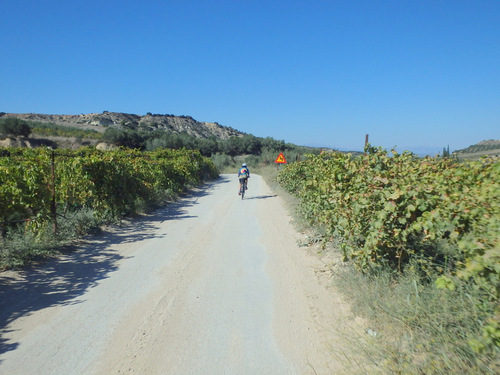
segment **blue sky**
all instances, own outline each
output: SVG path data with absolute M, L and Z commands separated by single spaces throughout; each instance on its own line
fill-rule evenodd
M 417 1 L 253 0 L 172 1 L 92 0 L 5 0 L 0 3 L 2 26 L 0 33 L 0 111 L 18 113 L 76 114 L 109 111 L 143 115 L 147 113 L 189 115 L 200 121 L 214 122 L 262 137 L 269 136 L 302 145 L 333 147 L 342 150 L 362 150 L 367 132 L 373 145 L 432 154 L 449 145 L 451 150 L 463 148 L 483 140 L 500 139 L 500 1 L 424 0 Z

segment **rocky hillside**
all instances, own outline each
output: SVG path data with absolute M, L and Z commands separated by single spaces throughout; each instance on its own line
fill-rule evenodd
M 5 113 L 0 113 L 0 117 L 10 117 L 19 118 L 25 120 L 51 123 L 84 129 L 92 129 L 101 132 L 110 127 L 134 129 L 155 130 L 168 130 L 178 133 L 185 132 L 197 138 L 209 138 L 213 136 L 218 139 L 225 140 L 232 136 L 240 136 L 244 134 L 232 128 L 223 126 L 217 123 L 199 122 L 189 116 L 180 116 L 153 114 L 149 113 L 144 116 L 122 113 L 104 111 L 103 113 L 84 114 L 78 115 L 54 115 L 27 113 L 28 114 Z
M 475 158 L 479 158 L 483 156 L 489 156 L 498 157 L 500 154 L 500 140 L 486 140 L 473 145 L 466 148 L 454 151 L 453 153 L 460 157 L 473 159 Z

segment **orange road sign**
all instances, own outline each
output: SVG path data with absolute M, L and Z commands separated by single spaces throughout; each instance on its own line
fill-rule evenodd
M 285 158 L 283 154 L 284 153 L 280 153 L 275 161 L 275 163 L 277 163 L 282 164 L 287 163 Z

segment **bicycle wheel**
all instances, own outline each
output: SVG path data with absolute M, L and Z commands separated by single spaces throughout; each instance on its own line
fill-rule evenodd
M 245 187 L 245 183 L 242 183 L 241 186 L 241 190 L 240 192 L 242 193 L 240 194 L 241 196 L 242 201 L 244 199 L 245 189 L 246 191 Z

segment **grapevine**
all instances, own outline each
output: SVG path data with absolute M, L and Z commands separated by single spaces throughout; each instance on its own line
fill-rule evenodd
M 278 176 L 278 181 L 291 193 L 300 198 L 301 211 L 311 224 L 323 227 L 327 238 L 338 240 L 345 260 L 351 260 L 360 271 L 367 272 L 378 267 L 389 267 L 402 273 L 408 265 L 417 263 L 422 271 L 435 281 L 437 287 L 453 289 L 460 283 L 473 282 L 490 302 L 498 306 L 500 286 L 500 248 L 499 243 L 500 223 L 500 162 L 490 159 L 462 163 L 446 158 L 418 158 L 410 153 L 387 152 L 381 148 L 369 148 L 366 154 L 355 158 L 347 154 L 336 153 L 311 156 L 305 161 L 288 165 Z M 500 342 L 500 329 L 494 318 L 485 326 L 487 341 L 498 346 Z M 498 308 L 492 315 L 500 313 Z
M 144 202 L 151 206 L 157 206 L 186 189 L 218 175 L 212 162 L 197 151 L 187 150 L 162 150 L 151 152 L 123 149 L 105 152 L 89 147 L 75 151 L 42 149 L 8 149 L 8 156 L 0 157 L 0 222 L 3 228 L 23 222 L 29 222 L 33 230 L 51 221 L 52 183 L 55 188 L 55 198 L 57 206 L 64 211 L 90 207 L 98 217 L 109 215 L 117 217 L 136 212 L 138 202 Z M 55 181 L 51 180 L 51 156 L 53 152 L 55 160 Z

